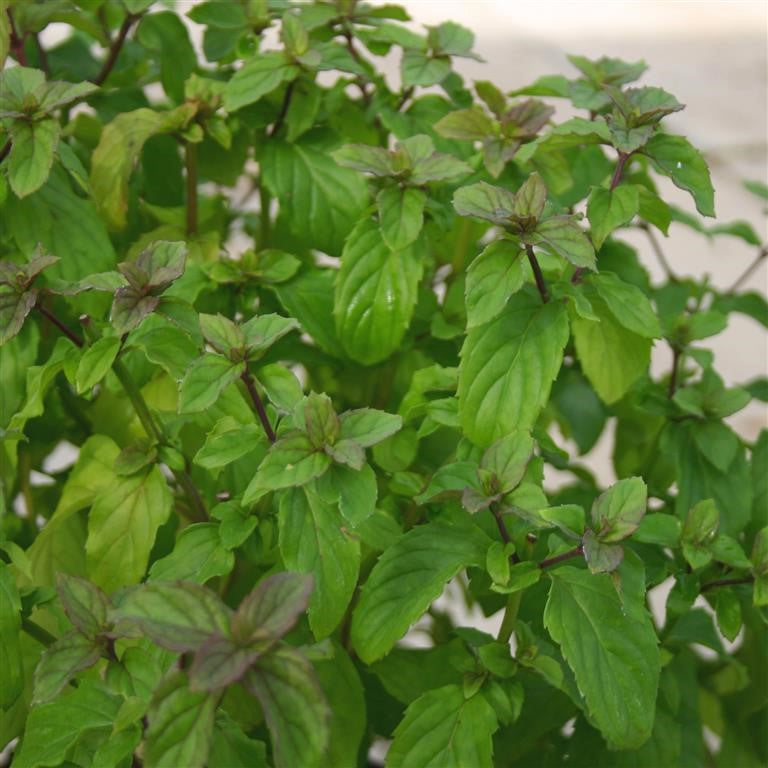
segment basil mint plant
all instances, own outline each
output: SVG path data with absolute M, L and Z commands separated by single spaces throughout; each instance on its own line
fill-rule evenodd
M 752 767 L 765 764 L 768 562 L 768 433 L 737 435 L 729 417 L 768 395 L 766 377 L 732 385 L 707 344 L 737 316 L 768 326 L 766 297 L 742 288 L 768 250 L 747 220 L 714 223 L 714 193 L 704 156 L 665 120 L 684 106 L 646 76 L 646 63 L 570 56 L 558 73 L 505 93 L 489 81 L 466 81 L 455 70 L 463 58 L 475 58 L 472 32 L 452 22 L 417 29 L 401 6 L 345 1 L 232 0 L 179 3 L 144 0 L 0 0 L 0 745 L 13 768 L 357 768 L 505 768 L 513 766 Z M 738 238 L 754 254 L 734 286 L 717 288 L 705 274 L 682 275 L 678 252 L 663 243 L 671 228 L 687 227 L 702 238 Z M 610 445 L 614 483 L 600 482 L 592 448 Z M 749 180 L 757 219 L 768 197 L 765 184 Z M 383 57 L 399 62 L 399 78 L 383 77 Z

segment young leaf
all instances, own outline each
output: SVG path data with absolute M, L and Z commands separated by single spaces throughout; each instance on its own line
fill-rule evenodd
M 637 529 L 646 511 L 647 501 L 647 489 L 644 481 L 639 476 L 620 480 L 597 498 L 593 504 L 591 514 L 595 532 L 602 543 L 618 542 L 632 535 Z
M 590 222 L 592 241 L 596 249 L 600 249 L 607 237 L 615 230 L 631 221 L 640 209 L 639 186 L 624 184 L 613 190 L 609 190 L 602 187 L 595 187 L 590 194 L 587 206 L 587 216 Z
M 121 478 L 110 488 L 99 494 L 94 503 L 89 516 L 86 550 L 89 577 L 108 594 L 121 586 L 137 583 L 144 576 L 157 530 L 167 519 L 171 511 L 172 497 L 166 481 L 158 467 L 154 466 L 148 473 Z
M 149 574 L 150 579 L 159 581 L 170 580 L 184 580 L 203 584 L 212 578 L 227 576 L 234 568 L 234 555 L 223 546 L 219 536 L 218 526 L 213 523 L 196 523 L 183 529 L 177 538 L 174 550 L 164 557 L 157 560 L 152 564 Z
M 586 269 L 595 270 L 596 266 L 594 249 L 586 235 L 571 216 L 557 216 L 545 220 L 537 225 L 534 233 L 523 235 L 524 241 L 530 245 L 539 246 L 565 259 L 575 266 Z
M 412 529 L 383 553 L 366 581 L 353 616 L 351 632 L 352 642 L 360 658 L 368 664 L 385 655 L 406 632 L 411 624 L 418 619 L 441 592 L 446 582 L 452 578 L 463 568 L 470 565 L 484 566 L 489 539 L 476 527 L 463 528 L 453 527 L 440 523 L 429 523 Z
M 270 347 L 286 335 L 300 326 L 294 318 L 286 318 L 276 314 L 258 315 L 246 322 L 242 327 L 250 359 L 256 359 Z
M 231 612 L 213 592 L 199 585 L 188 583 L 166 583 L 156 582 L 143 585 L 120 594 L 111 616 L 118 626 L 138 627 L 154 642 L 164 648 L 181 652 L 197 650 L 212 634 L 224 635 L 228 633 Z
M 584 696 L 589 717 L 596 724 L 609 744 L 620 749 L 637 748 L 649 738 L 653 724 L 660 665 L 656 634 L 641 598 L 625 593 L 623 602 L 608 575 L 597 575 L 570 567 L 561 567 L 551 573 L 552 583 L 544 614 L 544 623 L 553 639 L 560 645 L 563 655 L 573 671 L 580 691 Z
M 221 469 L 260 447 L 265 446 L 265 437 L 262 429 L 257 424 L 240 424 L 232 416 L 227 416 L 217 422 L 207 435 L 204 443 L 193 459 L 194 463 L 204 468 L 211 470 Z
M 402 250 L 407 247 L 417 239 L 423 226 L 423 212 L 427 194 L 423 190 L 412 188 L 403 188 L 397 185 L 392 185 L 383 188 L 377 197 L 378 214 L 382 237 L 387 246 L 394 251 Z
M 97 587 L 87 580 L 62 573 L 58 573 L 56 583 L 57 591 L 67 617 L 74 626 L 85 636 L 94 637 L 105 628 L 107 621 L 107 614 L 109 603 L 107 596 Z
M 146 737 L 145 765 L 149 768 L 158 768 L 175 765 L 187 768 L 201 768 L 206 764 L 212 736 L 217 699 L 206 692 L 193 692 L 189 688 L 186 674 L 182 671 L 172 671 L 154 692 L 147 715 L 148 725 Z
M 375 221 L 364 218 L 350 234 L 345 246 L 336 284 L 334 312 L 337 334 L 346 353 L 356 361 L 368 365 L 384 360 L 398 348 L 409 325 L 416 302 L 418 285 L 422 272 L 422 255 L 417 243 L 403 250 L 393 251 L 387 246 Z
M 258 101 L 264 96 L 274 90 L 284 82 L 293 80 L 301 73 L 301 69 L 288 58 L 283 52 L 270 51 L 263 53 L 259 53 L 249 60 L 227 83 L 224 93 L 224 109 L 228 112 L 235 112 L 243 107 Z
M 314 588 L 314 580 L 311 575 L 288 572 L 283 572 L 267 577 L 258 584 L 241 603 L 232 619 L 232 629 L 235 639 L 241 643 L 247 643 L 263 635 L 272 638 L 279 639 L 291 629 L 308 607 L 310 596 Z
M 340 418 L 340 439 L 353 441 L 365 448 L 378 444 L 397 432 L 402 428 L 402 417 L 371 408 L 362 408 L 343 413 Z
M 459 685 L 449 685 L 426 693 L 409 705 L 404 718 L 395 731 L 394 738 L 386 763 L 393 768 L 420 768 L 428 766 L 435 768 L 462 768 L 469 765 L 479 768 L 490 768 L 493 764 L 493 747 L 491 737 L 498 727 L 495 711 L 481 693 L 467 698 Z
M 313 445 L 308 436 L 303 433 L 293 433 L 277 441 L 263 460 L 243 495 L 243 503 L 246 507 L 268 491 L 300 486 L 321 475 L 327 470 L 331 463 L 330 457 Z
M 533 452 L 534 442 L 529 433 L 516 431 L 509 434 L 490 445 L 483 455 L 480 465 L 480 469 L 489 471 L 498 479 L 498 492 L 506 493 L 515 488 L 521 481 Z
M 270 733 L 275 764 L 276 768 L 318 768 L 324 764 L 323 755 L 328 744 L 330 714 L 311 665 L 302 654 L 290 646 L 282 645 L 261 658 L 257 666 L 249 672 L 244 682 L 247 689 L 260 700 Z
M 460 188 L 454 193 L 453 204 L 457 214 L 464 216 L 470 216 L 490 221 L 497 224 L 508 224 L 515 208 L 515 196 L 506 189 L 483 182 L 480 182 L 469 186 Z
M 241 376 L 245 368 L 243 362 L 235 363 L 220 355 L 210 354 L 205 354 L 194 361 L 186 372 L 180 386 L 179 403 L 179 412 L 184 413 L 192 413 L 206 410 L 214 405 L 224 390 Z
M 95 342 L 86 349 L 78 365 L 75 377 L 78 394 L 88 391 L 104 377 L 110 369 L 120 349 L 120 339 L 116 337 L 103 337 Z
M 564 348 L 568 338 L 568 323 L 564 306 L 554 302 L 542 305 L 540 299 L 527 292 L 514 295 L 501 315 L 489 323 L 469 330 L 462 349 L 458 391 L 461 421 L 466 435 L 479 446 L 488 446 L 495 440 L 516 430 L 526 430 L 532 427 L 548 398 L 551 384 L 560 368 Z
M 280 497 L 279 546 L 286 567 L 296 572 L 313 574 L 315 587 L 309 602 L 309 619 L 311 628 L 318 639 L 329 635 L 341 621 L 352 597 L 357 582 L 360 560 L 359 543 L 345 532 L 343 519 L 336 505 L 324 501 L 311 486 L 289 490 Z
M 519 245 L 509 240 L 497 240 L 490 244 L 472 262 L 467 270 L 465 295 L 468 329 L 481 325 L 497 317 L 503 310 L 512 295 L 522 288 L 525 281 L 526 273 Z

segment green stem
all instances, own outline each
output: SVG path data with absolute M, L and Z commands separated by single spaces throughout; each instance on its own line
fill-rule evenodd
M 578 547 L 559 555 L 544 560 L 539 563 L 539 568 L 542 570 L 570 559 L 583 555 L 583 548 L 580 544 Z
M 497 637 L 498 642 L 503 643 L 508 643 L 512 634 L 517 617 L 523 591 L 519 590 L 510 594 L 507 603 L 502 621 Z
M 752 576 L 744 576 L 746 577 L 723 579 L 717 580 L 703 584 L 701 588 L 702 593 L 711 589 L 724 586 L 731 586 L 752 583 L 754 580 Z
M 198 226 L 198 199 L 197 184 L 198 180 L 197 149 L 196 144 L 186 141 L 185 148 L 186 182 L 187 203 L 186 208 L 186 231 L 187 237 L 193 237 L 197 234 Z
M 120 382 L 148 436 L 155 439 L 161 445 L 169 443 L 162 429 L 153 418 L 145 401 L 140 391 L 122 362 L 116 359 L 112 369 Z M 183 491 L 189 503 L 189 518 L 195 522 L 201 522 L 207 520 L 206 508 L 197 488 L 186 470 L 172 470 L 174 477 Z
M 160 428 L 156 423 L 152 416 L 146 403 L 138 387 L 122 362 L 116 360 L 113 364 L 112 370 L 120 382 L 147 434 L 150 438 L 154 438 L 160 444 L 164 443 L 164 436 Z
M 47 647 L 52 645 L 56 642 L 57 638 L 38 624 L 27 618 L 22 618 L 21 627 L 23 631 L 43 645 Z
M 271 233 L 270 211 L 271 197 L 263 182 L 263 179 L 259 179 L 259 201 L 260 211 L 259 246 L 262 250 L 268 247 Z
M 245 385 L 250 397 L 263 429 L 270 443 L 275 443 L 277 439 L 276 435 L 271 425 L 267 414 L 249 371 L 246 368 L 241 375 L 241 379 Z
M 725 292 L 726 296 L 735 292 L 752 274 L 760 265 L 765 258 L 768 257 L 768 246 L 764 246 L 760 251 L 758 255 L 746 269 Z
M 667 395 L 668 399 L 672 399 L 677 389 L 678 373 L 680 365 L 681 351 L 680 347 L 676 344 L 671 345 L 673 355 L 671 372 L 668 386 Z

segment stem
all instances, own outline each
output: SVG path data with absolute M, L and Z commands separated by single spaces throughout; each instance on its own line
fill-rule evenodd
M 725 293 L 727 294 L 731 294 L 739 288 L 753 273 L 757 269 L 761 263 L 768 255 L 768 246 L 764 246 L 760 251 L 757 257 L 737 279 Z
M 627 161 L 631 153 L 626 153 L 619 151 L 618 154 L 618 161 L 609 187 L 610 191 L 614 191 L 619 184 Z
M 414 86 L 408 86 L 402 93 L 398 102 L 396 106 L 396 111 L 400 111 L 403 107 L 407 101 L 413 94 L 414 90 Z
M 196 143 L 186 142 L 185 147 L 186 183 L 187 204 L 186 209 L 186 231 L 187 237 L 192 237 L 197 234 L 198 224 L 198 197 L 197 186 L 198 176 L 197 153 Z
M 241 378 L 247 389 L 257 414 L 267 437 L 270 443 L 275 443 L 277 438 L 275 433 L 269 421 L 266 411 L 250 374 L 247 369 L 242 373 Z
M 536 257 L 532 246 L 528 244 L 526 246 L 526 251 L 531 268 L 532 268 L 538 290 L 541 296 L 543 303 L 547 303 L 549 300 L 549 295 L 545 280 Z
M 506 544 L 510 542 L 510 537 L 501 513 L 495 504 L 491 504 L 490 509 L 494 517 L 501 537 L 504 543 Z
M 6 9 L 6 13 L 9 21 L 10 31 L 10 38 L 9 42 L 10 48 L 10 52 L 16 59 L 20 65 L 26 67 L 27 63 L 26 55 L 24 49 L 24 38 L 18 36 L 10 9 Z
M 285 92 L 279 113 L 268 134 L 270 138 L 275 136 L 283 125 L 287 112 L 289 108 L 293 92 L 295 81 L 291 81 L 288 85 Z
M 260 241 L 260 250 L 268 247 L 271 229 L 270 214 L 270 210 L 271 197 L 269 192 L 264 185 L 263 180 L 259 179 L 259 186 L 260 225 L 259 237 Z
M 523 591 L 519 590 L 509 595 L 502 622 L 497 637 L 498 642 L 503 643 L 508 643 L 512 634 L 517 617 Z
M 112 42 L 110 46 L 108 55 L 100 71 L 92 82 L 97 85 L 101 85 L 105 82 L 115 65 L 128 33 L 132 25 L 140 16 L 128 13 L 124 19 L 116 37 Z
M 138 387 L 133 380 L 130 374 L 121 361 L 117 360 L 113 364 L 112 369 L 116 376 L 120 382 L 147 434 L 150 438 L 154 438 L 157 442 L 162 444 L 164 442 L 161 430 L 155 422 L 143 397 Z
M 83 348 L 84 344 L 82 339 L 54 315 L 41 304 L 36 304 L 35 308 L 79 348 Z
M 723 586 L 728 586 L 752 583 L 754 579 L 751 575 L 739 578 L 733 578 L 716 580 L 711 582 L 705 583 L 701 588 L 702 593 L 711 589 Z
M 25 509 L 28 519 L 34 520 L 34 504 L 30 482 L 31 462 L 31 457 L 28 448 L 19 446 L 18 465 L 19 484 L 24 502 Z
M 579 546 L 565 553 L 544 560 L 539 563 L 539 568 L 543 570 L 564 561 L 583 555 L 583 548 L 581 544 Z
M 674 282 L 678 282 L 679 278 L 674 272 L 666 259 L 658 241 L 649 225 L 644 223 L 640 226 L 645 232 L 648 238 L 652 248 L 666 275 L 669 280 Z
M 675 344 L 671 345 L 673 355 L 671 372 L 667 392 L 668 399 L 672 399 L 676 391 L 677 387 L 679 364 L 681 353 L 680 347 Z
M 27 618 L 22 618 L 21 627 L 24 632 L 46 647 L 50 646 L 56 642 L 57 638 L 41 626 Z
M 6 142 L 2 148 L 0 148 L 0 163 L 2 163 L 9 154 L 11 149 L 11 142 L 9 138 Z

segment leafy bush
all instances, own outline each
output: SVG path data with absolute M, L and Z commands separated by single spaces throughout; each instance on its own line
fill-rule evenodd
M 765 607 L 768 602 L 768 431 L 749 444 L 725 420 L 766 392 L 766 379 L 726 388 L 703 341 L 723 331 L 734 311 L 768 324 L 765 298 L 675 274 L 658 246 L 673 221 L 711 236 L 736 236 L 767 252 L 746 222 L 711 225 L 662 199 L 657 184 L 664 177 L 688 193 L 702 217 L 714 216 L 713 191 L 705 159 L 685 138 L 665 132 L 663 119 L 683 106 L 660 87 L 635 85 L 646 64 L 571 56 L 572 75 L 545 77 L 508 95 L 486 81 L 467 85 L 453 69 L 454 58 L 474 57 L 472 33 L 450 21 L 416 34 L 402 8 L 354 2 L 202 2 L 181 16 L 153 1 L 5 3 L 0 4 L 0 61 L 15 59 L 2 73 L 0 376 L 2 381 L 0 746 L 18 737 L 12 766 L 343 767 L 362 765 L 374 740 L 391 739 L 387 766 L 753 766 L 766 762 Z M 476 615 L 504 614 L 496 636 L 434 603 L 448 581 Z M 616 484 L 602 488 L 583 460 L 606 430 L 612 431 Z M 661 258 L 668 279 L 656 284 L 622 233 L 642 229 Z M 393 90 L 376 61 L 393 50 L 400 59 L 401 86 Z M 650 618 L 648 590 L 671 583 L 660 624 Z M 68 37 L 46 51 L 38 35 L 51 23 L 70 25 Z M 654 343 L 672 363 L 661 377 L 648 370 Z M 416 621 L 429 647 L 398 644 Z M 565 101 L 580 115 L 557 122 L 553 106 Z M 190 26 L 202 34 L 202 58 L 190 41 Z

